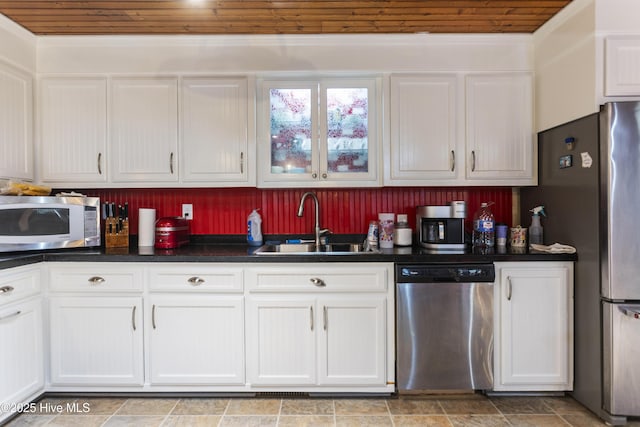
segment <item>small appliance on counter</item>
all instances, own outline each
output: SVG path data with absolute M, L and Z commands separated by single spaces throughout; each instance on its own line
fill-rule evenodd
M 156 221 L 155 228 L 155 248 L 162 249 L 171 249 L 180 247 L 189 243 L 190 233 L 190 225 L 188 220 L 181 217 L 162 217 Z
M 460 252 L 465 250 L 465 244 L 464 223 L 466 215 L 466 205 L 464 201 L 453 201 L 449 205 L 441 206 L 418 206 L 416 209 L 416 220 L 417 236 L 420 246 L 435 252 L 448 252 L 455 251 Z

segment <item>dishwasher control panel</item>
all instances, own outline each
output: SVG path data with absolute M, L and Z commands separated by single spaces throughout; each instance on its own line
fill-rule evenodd
M 494 282 L 495 278 L 495 269 L 493 263 L 487 264 L 425 264 L 397 265 L 396 270 L 396 281 L 399 283 L 425 283 L 448 282 L 467 283 L 490 282 Z

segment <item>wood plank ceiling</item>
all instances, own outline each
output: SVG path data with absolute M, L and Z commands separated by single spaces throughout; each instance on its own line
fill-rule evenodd
M 177 34 L 310 34 L 365 33 L 532 33 L 572 0 L 293 0 L 30 0 L 0 0 L 0 12 L 36 35 Z

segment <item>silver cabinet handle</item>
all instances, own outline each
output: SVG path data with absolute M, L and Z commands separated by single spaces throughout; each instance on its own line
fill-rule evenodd
M 629 306 L 623 306 L 625 305 L 617 307 L 619 308 L 617 309 L 621 312 L 626 316 L 636 319 L 640 319 L 640 312 L 637 308 Z
M 507 279 L 508 283 L 507 288 L 507 300 L 510 301 L 512 296 L 512 281 L 510 275 Z
M 134 305 L 132 311 L 132 323 L 133 331 L 136 331 L 136 312 L 137 306 Z
M 97 161 L 97 165 L 98 171 L 101 176 L 102 172 L 102 165 L 101 167 L 102 152 L 98 153 Z
M 2 286 L 4 287 L 0 287 L 0 293 L 4 294 L 5 293 L 12 293 L 10 292 L 14 291 L 14 287 L 10 286 Z
M 323 328 L 326 332 L 327 329 L 328 321 L 328 310 L 326 306 L 323 306 Z
M 455 151 L 453 150 L 451 150 L 451 169 L 450 167 L 451 172 L 454 172 L 455 170 Z
M 17 311 L 15 312 L 10 314 L 2 317 L 0 317 L 0 321 L 1 321 L 14 317 L 18 316 L 22 313 L 21 311 Z
M 156 304 L 152 305 L 152 327 L 155 331 L 156 327 L 155 314 Z
M 199 277 L 198 277 L 195 276 L 188 279 L 188 283 L 192 285 L 193 286 L 198 286 L 205 282 L 205 280 Z
M 471 171 L 475 171 L 476 165 L 476 157 L 475 152 L 473 149 L 471 153 L 472 157 L 472 162 Z
M 313 306 L 310 306 L 310 328 L 312 332 L 314 329 L 314 321 Z
M 241 174 L 244 173 L 244 154 L 242 151 L 240 154 L 240 170 Z
M 173 174 L 174 172 L 174 154 L 172 151 L 170 154 L 170 173 Z
M 322 173 L 322 177 L 323 179 L 327 179 L 328 176 L 327 173 Z
M 99 276 L 94 276 L 88 279 L 89 284 L 93 285 L 97 285 L 101 284 L 105 282 L 105 279 Z
M 312 283 L 316 286 L 321 287 L 325 287 L 326 285 L 326 284 L 322 279 L 318 278 L 310 278 L 311 283 Z
M 312 172 L 312 175 L 311 175 L 313 179 L 317 179 L 318 175 L 316 172 Z

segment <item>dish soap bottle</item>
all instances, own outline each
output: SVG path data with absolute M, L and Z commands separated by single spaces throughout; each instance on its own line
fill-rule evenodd
M 247 241 L 250 246 L 262 246 L 263 240 L 261 229 L 262 218 L 258 212 L 259 208 L 252 211 L 248 217 L 247 222 Z
M 532 216 L 531 225 L 529 228 L 529 244 L 543 244 L 543 228 L 540 221 L 540 215 L 546 216 L 544 210 L 544 206 L 538 206 L 530 210 L 533 214 Z
M 482 202 L 479 210 L 474 214 L 473 223 L 473 246 L 475 247 L 484 249 L 489 248 L 493 248 L 495 244 L 495 218 L 489 207 L 491 203 Z

